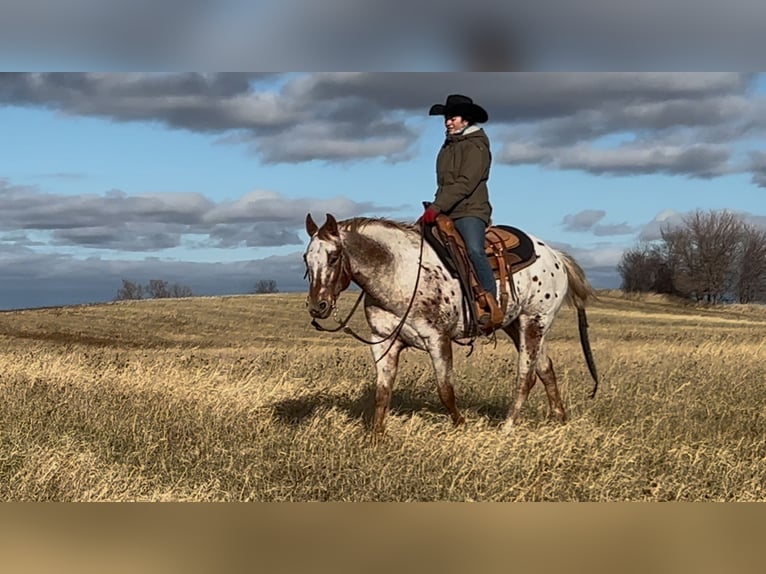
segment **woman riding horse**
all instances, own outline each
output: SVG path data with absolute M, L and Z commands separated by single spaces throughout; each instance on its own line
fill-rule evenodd
M 456 93 L 447 97 L 445 104 L 435 104 L 430 108 L 429 115 L 444 115 L 446 138 L 438 154 L 436 164 L 438 188 L 433 203 L 427 203 L 420 221 L 425 224 L 433 224 L 440 213 L 449 215 L 465 243 L 468 256 L 473 266 L 482 289 L 475 297 L 482 308 L 477 320 L 485 332 L 491 332 L 502 324 L 503 314 L 497 303 L 497 287 L 494 274 L 485 254 L 485 230 L 489 224 L 492 211 L 487 187 L 492 159 L 489 140 L 485 132 L 479 125 L 488 121 L 488 113 L 468 97 Z

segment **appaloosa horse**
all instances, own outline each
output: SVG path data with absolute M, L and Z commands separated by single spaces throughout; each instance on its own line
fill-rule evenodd
M 311 239 L 304 255 L 309 285 L 307 304 L 310 315 L 316 320 L 326 318 L 335 310 L 337 297 L 354 281 L 363 291 L 365 315 L 373 335 L 371 348 L 377 371 L 376 405 L 373 424 L 373 432 L 382 433 L 402 348 L 411 347 L 427 351 L 433 363 L 440 398 L 457 426 L 465 421 L 456 406 L 452 381 L 453 369 L 452 341 L 467 337 L 470 326 L 465 324 L 459 280 L 453 278 L 430 245 L 424 243 L 418 226 L 382 219 L 354 218 L 339 222 L 329 213 L 323 226 L 318 227 L 309 213 L 306 219 L 306 230 Z M 538 257 L 535 262 L 512 276 L 517 296 L 509 302 L 502 329 L 512 338 L 519 352 L 515 398 L 502 429 L 507 432 L 518 422 L 521 410 L 538 375 L 543 382 L 550 406 L 550 417 L 563 422 L 567 419 L 551 361 L 546 351 L 546 335 L 565 299 L 577 308 L 582 349 L 595 384 L 591 396 L 595 395 L 598 382 L 587 334 L 585 303 L 593 292 L 579 266 L 571 257 L 532 237 Z

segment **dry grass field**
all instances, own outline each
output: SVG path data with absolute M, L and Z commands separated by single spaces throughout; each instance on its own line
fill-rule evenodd
M 592 385 L 578 343 L 574 311 L 563 310 L 549 345 L 571 421 L 562 426 L 547 422 L 547 402 L 541 384 L 533 389 L 520 427 L 507 437 L 499 431 L 509 400 L 516 354 L 505 334 L 496 344 L 477 344 L 471 356 L 456 346 L 456 394 L 468 424 L 455 430 L 438 398 L 426 354 L 404 351 L 385 438 L 373 447 L 369 440 L 374 372 L 368 348 L 346 335 L 321 333 L 311 329 L 302 294 L 287 294 L 143 301 L 0 313 L 0 500 L 111 501 L 194 501 L 219 500 L 302 501 L 569 501 L 766 500 L 766 308 L 758 307 L 703 308 L 674 303 L 657 297 L 629 298 L 617 292 L 603 292 L 589 311 L 591 340 L 602 383 L 595 401 L 587 398 Z M 345 294 L 340 305 L 348 310 L 356 295 Z M 362 330 L 361 312 L 354 323 Z

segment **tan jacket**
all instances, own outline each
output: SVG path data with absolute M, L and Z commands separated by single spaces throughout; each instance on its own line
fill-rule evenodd
M 489 177 L 491 161 L 490 142 L 483 129 L 471 125 L 462 135 L 448 135 L 438 154 L 436 163 L 437 181 L 438 187 L 433 204 L 441 211 L 454 219 L 466 216 L 476 216 L 489 223 L 492 211 L 491 205 L 489 201 L 487 183 Z

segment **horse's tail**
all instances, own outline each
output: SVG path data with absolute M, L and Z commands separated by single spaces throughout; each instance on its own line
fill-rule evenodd
M 564 264 L 568 279 L 567 302 L 577 309 L 578 325 L 581 345 L 589 371 L 595 383 L 590 397 L 594 398 L 599 384 L 597 372 L 588 336 L 588 323 L 585 308 L 589 299 L 595 299 L 596 295 L 594 290 L 587 280 L 584 272 L 580 266 L 572 257 L 565 253 L 558 252 Z

